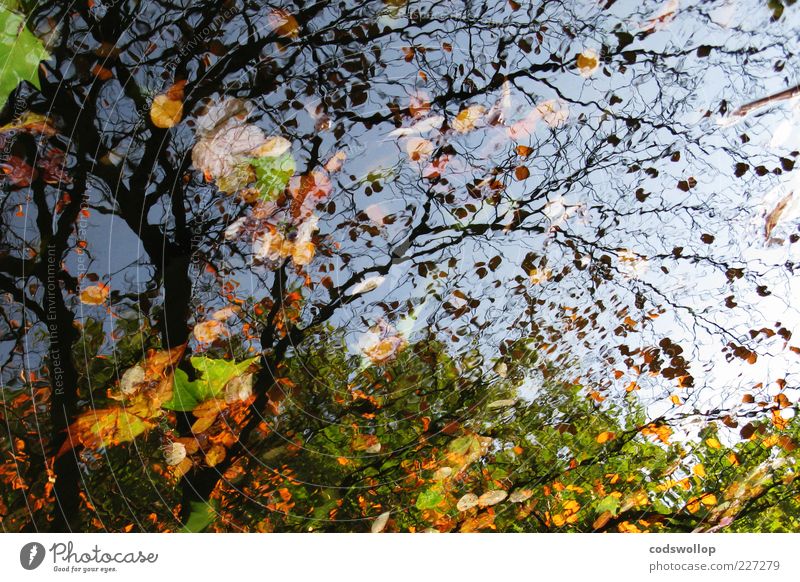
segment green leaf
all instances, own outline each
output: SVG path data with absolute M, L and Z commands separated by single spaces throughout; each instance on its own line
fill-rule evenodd
M 176 369 L 174 374 L 173 393 L 172 397 L 169 401 L 162 403 L 162 408 L 178 411 L 190 411 L 197 407 L 200 403 L 198 386 L 196 381 L 189 382 L 187 373 L 180 369 Z
M 222 391 L 227 383 L 234 378 L 244 373 L 259 357 L 251 358 L 238 363 L 232 360 L 217 359 L 213 359 L 205 357 L 192 357 L 190 361 L 195 369 L 200 373 L 200 377 L 197 382 L 198 386 L 198 395 L 202 401 L 218 396 Z
M 9 95 L 21 81 L 28 81 L 39 88 L 38 73 L 39 62 L 50 57 L 41 41 L 26 28 L 24 16 L 8 9 L 17 3 L 4 1 L 0 6 L 0 62 L 3 66 L 0 70 L 0 108 L 4 105 Z
M 183 533 L 200 533 L 207 527 L 214 522 L 217 516 L 217 507 L 216 502 L 212 501 L 208 502 L 200 501 L 190 501 L 190 513 L 188 518 L 183 526 L 179 531 Z
M 597 514 L 601 514 L 606 511 L 610 512 L 613 516 L 617 515 L 620 507 L 620 503 L 619 499 L 613 496 L 607 496 L 597 505 L 596 510 Z
M 172 399 L 161 406 L 166 409 L 180 411 L 191 411 L 204 401 L 219 396 L 228 382 L 234 378 L 243 374 L 258 357 L 251 358 L 238 363 L 232 360 L 216 359 L 196 356 L 191 358 L 192 365 L 198 372 L 198 379 L 190 382 L 187 373 L 179 369 L 175 371 Z
M 444 499 L 442 492 L 437 486 L 419 493 L 416 503 L 416 508 L 420 510 L 432 509 L 438 506 Z
M 257 178 L 256 187 L 261 191 L 263 199 L 267 201 L 274 199 L 285 189 L 289 181 L 294 174 L 296 166 L 294 158 L 290 152 L 288 152 L 276 157 L 269 157 L 253 158 L 248 161 L 254 169 Z

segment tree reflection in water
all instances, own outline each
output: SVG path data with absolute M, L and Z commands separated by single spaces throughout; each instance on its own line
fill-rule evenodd
M 795 200 L 797 9 L 780 3 L 688 2 L 386 2 L 267 5 L 261 2 L 119 2 L 29 6 L 27 27 L 49 50 L 35 77 L 18 68 L 2 120 L 3 236 L 0 256 L 3 410 L 1 518 L 5 531 L 294 531 L 779 531 L 796 529 L 797 356 L 796 327 L 797 204 Z

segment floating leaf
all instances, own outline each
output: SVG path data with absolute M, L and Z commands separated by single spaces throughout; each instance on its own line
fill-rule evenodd
M 267 18 L 269 26 L 280 36 L 290 38 L 296 38 L 299 34 L 299 25 L 295 17 L 290 13 L 283 9 L 272 9 Z
M 187 451 L 186 446 L 178 442 L 171 442 L 163 447 L 165 459 L 168 465 L 173 466 L 179 465 L 187 456 Z
M 459 512 L 463 512 L 468 510 L 478 505 L 478 496 L 473 493 L 467 493 L 459 499 L 456 506 Z
M 154 422 L 125 410 L 121 406 L 112 408 L 96 409 L 82 415 L 70 426 L 68 438 L 61 450 L 60 454 L 80 444 L 90 449 L 97 449 L 131 441 L 147 430 L 155 426 Z
M 140 365 L 135 365 L 124 372 L 120 382 L 120 389 L 123 395 L 129 396 L 137 392 L 146 381 L 146 373 L 144 367 Z
M 0 8 L 0 61 L 3 65 L 0 71 L 0 108 L 5 104 L 10 94 L 20 82 L 27 81 L 39 88 L 38 72 L 39 62 L 48 59 L 49 55 L 41 41 L 31 33 L 25 25 L 25 17 L 2 4 Z
M 381 533 L 385 528 L 388 522 L 391 512 L 387 511 L 379 515 L 373 523 L 371 527 L 371 533 Z
M 426 133 L 434 129 L 439 129 L 444 121 L 444 116 L 433 116 L 424 119 L 409 127 L 398 128 L 390 132 L 388 136 L 395 137 L 408 136 Z
M 165 409 L 180 411 L 192 411 L 204 401 L 220 396 L 228 383 L 234 378 L 243 374 L 259 358 L 255 357 L 238 363 L 234 361 L 201 357 L 191 357 L 191 365 L 198 371 L 198 378 L 190 382 L 185 371 L 177 369 L 174 376 L 174 391 L 171 399 L 162 405 Z
M 794 192 L 790 192 L 785 197 L 781 199 L 773 209 L 767 216 L 765 222 L 765 238 L 769 240 L 772 232 L 779 223 L 784 212 L 793 198 Z
M 532 268 L 529 273 L 529 279 L 532 285 L 538 285 L 543 283 L 547 281 L 552 277 L 552 273 L 551 269 L 547 268 L 540 269 L 536 268 Z
M 288 151 L 291 147 L 291 142 L 285 138 L 278 136 L 270 136 L 263 143 L 251 152 L 253 156 L 258 158 L 265 157 L 269 158 L 274 157 L 279 157 Z
M 531 489 L 517 489 L 511 493 L 509 497 L 509 501 L 513 503 L 521 503 L 528 500 L 533 494 L 535 492 Z
M 505 500 L 508 495 L 507 491 L 501 490 L 493 490 L 485 493 L 481 495 L 478 499 L 478 506 L 485 507 L 495 505 Z
M 384 364 L 392 360 L 403 350 L 407 343 L 401 336 L 392 336 L 379 339 L 374 343 L 367 345 L 363 350 L 364 355 L 374 364 L 379 365 Z
M 150 117 L 152 122 L 156 127 L 165 129 L 172 127 L 181 121 L 183 114 L 183 104 L 181 100 L 172 99 L 167 94 L 160 94 L 155 97 L 152 103 L 150 111 Z
M 287 152 L 279 156 L 275 157 L 270 156 L 258 158 L 252 158 L 248 160 L 254 169 L 256 177 L 256 187 L 260 190 L 263 200 L 272 200 L 285 189 L 295 171 L 295 161 L 291 153 Z
M 270 225 L 267 230 L 257 237 L 253 246 L 255 256 L 261 260 L 276 261 L 286 258 L 291 257 L 295 264 L 301 266 L 310 263 L 315 254 L 316 248 L 311 239 L 317 228 L 318 217 L 311 215 L 305 220 L 291 233 L 286 232 Z
M 451 124 L 454 130 L 460 133 L 466 133 L 475 129 L 476 125 L 486 113 L 486 108 L 481 105 L 472 105 L 460 111 L 453 120 Z
M 222 445 L 216 444 L 205 454 L 205 461 L 209 467 L 214 467 L 225 459 L 226 455 L 226 450 Z
M 241 125 L 224 126 L 209 136 L 198 141 L 192 151 L 192 162 L 195 167 L 203 171 L 209 180 L 218 180 L 234 172 L 237 166 L 247 162 L 246 156 L 263 144 L 266 138 L 263 131 L 254 125 L 245 124 Z M 273 158 L 264 158 L 268 160 Z
M 342 167 L 347 158 L 346 152 L 339 151 L 334 154 L 325 164 L 324 169 L 330 173 L 334 173 L 339 171 Z
M 225 385 L 225 402 L 230 404 L 247 401 L 253 394 L 254 376 L 251 372 L 233 378 Z
M 348 295 L 354 296 L 372 291 L 378 288 L 384 281 L 386 277 L 380 276 L 375 276 L 373 277 L 369 277 L 360 282 L 349 291 Z
M 102 283 L 95 284 L 96 285 L 85 287 L 81 292 L 79 297 L 82 303 L 89 305 L 101 305 L 105 303 L 108 297 L 110 289 L 108 286 Z
M 212 343 L 221 336 L 227 335 L 227 329 L 224 324 L 220 321 L 213 319 L 195 325 L 193 329 L 193 335 L 198 342 L 205 343 Z
M 599 66 L 599 58 L 596 51 L 592 49 L 588 49 L 577 55 L 576 64 L 582 77 L 587 78 L 592 76 Z

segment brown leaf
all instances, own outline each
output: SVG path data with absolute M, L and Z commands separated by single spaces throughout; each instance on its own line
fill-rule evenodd
M 268 23 L 275 33 L 282 37 L 295 38 L 299 35 L 299 25 L 295 17 L 287 11 L 282 9 L 273 9 L 268 16 Z
M 765 223 L 765 238 L 770 240 L 771 233 L 780 220 L 781 216 L 785 210 L 792 198 L 794 193 L 790 191 L 784 198 L 780 200 L 770 213 L 767 215 Z
M 608 511 L 604 511 L 593 523 L 592 527 L 596 530 L 604 527 L 612 517 L 612 513 Z

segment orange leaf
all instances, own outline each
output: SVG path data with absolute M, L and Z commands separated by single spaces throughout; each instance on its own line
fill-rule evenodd
M 182 118 L 183 112 L 183 105 L 182 101 L 173 99 L 166 94 L 160 94 L 155 97 L 152 103 L 150 111 L 150 117 L 152 122 L 156 127 L 164 129 L 170 128 L 179 123 Z
M 596 437 L 596 441 L 601 444 L 605 443 L 615 438 L 615 433 L 606 431 L 601 433 Z
M 220 445 L 214 445 L 205 455 L 205 460 L 209 467 L 213 467 L 225 459 L 226 453 L 225 448 Z

